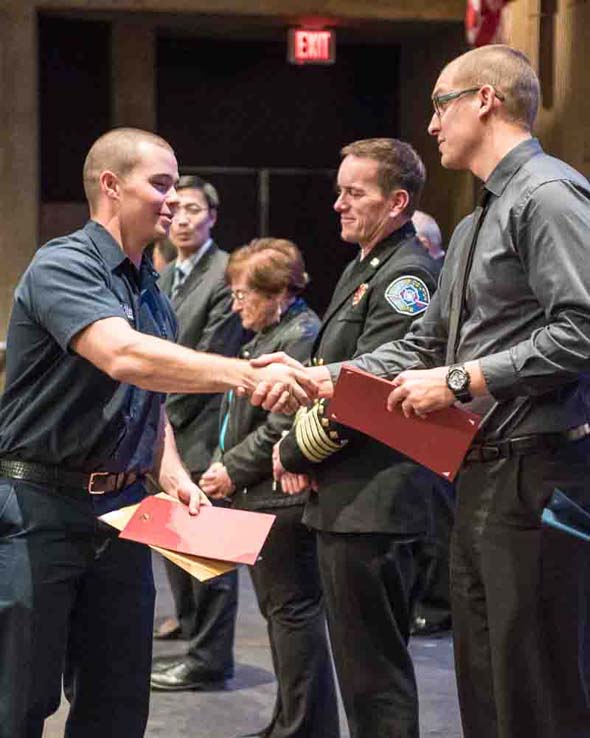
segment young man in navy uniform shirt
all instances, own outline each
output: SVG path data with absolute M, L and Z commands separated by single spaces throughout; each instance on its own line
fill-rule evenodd
M 141 254 L 148 242 L 165 237 L 177 205 L 178 166 L 172 149 L 162 138 L 136 129 L 116 129 L 99 138 L 90 149 L 84 168 L 84 183 L 92 220 L 80 231 L 50 242 L 39 250 L 16 289 L 7 342 L 6 388 L 0 404 L 0 719 L 0 738 L 41 738 L 45 718 L 59 706 L 63 669 L 71 705 L 66 730 L 67 738 L 142 738 L 147 720 L 154 596 L 149 548 L 120 540 L 97 521 L 97 515 L 143 498 L 145 473 L 153 471 L 163 489 L 197 513 L 202 494 L 181 464 L 163 408 L 164 392 L 219 392 L 238 385 L 251 391 L 259 380 L 279 383 L 278 395 L 302 394 L 294 376 L 261 376 L 245 362 L 196 352 L 171 343 L 177 327 L 170 304 L 157 287 L 155 272 Z

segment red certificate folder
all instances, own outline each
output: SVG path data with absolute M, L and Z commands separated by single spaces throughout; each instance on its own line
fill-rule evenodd
M 187 506 L 160 497 L 150 496 L 142 501 L 133 515 L 121 532 L 120 537 L 181 553 L 236 563 L 254 564 L 275 519 L 275 515 L 223 508 L 202 506 L 197 516 L 189 515 Z
M 332 419 L 360 431 L 393 448 L 449 480 L 453 480 L 478 429 L 481 417 L 455 407 L 432 412 L 424 419 L 414 417 L 406 418 L 398 405 L 391 413 L 386 410 L 386 401 L 393 388 L 392 382 L 345 365 L 340 372 L 333 397 L 329 404 L 329 414 Z

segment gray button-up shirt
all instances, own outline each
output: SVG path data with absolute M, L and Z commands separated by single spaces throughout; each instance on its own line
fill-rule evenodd
M 536 138 L 518 145 L 499 162 L 484 186 L 493 194 L 478 237 L 466 292 L 466 307 L 461 326 L 457 351 L 457 362 L 478 359 L 494 402 L 489 402 L 482 435 L 488 438 L 507 437 L 524 434 L 561 431 L 589 421 L 590 413 L 590 185 L 587 179 L 565 163 L 544 154 Z M 378 376 L 392 377 L 404 369 L 444 366 L 452 289 L 462 249 L 469 247 L 473 213 L 459 223 L 451 239 L 438 290 L 425 313 L 403 340 L 389 343 L 351 363 Z M 330 370 L 335 379 L 341 365 L 331 365 Z

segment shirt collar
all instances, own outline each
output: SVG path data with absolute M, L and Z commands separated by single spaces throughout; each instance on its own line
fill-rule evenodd
M 112 271 L 121 265 L 125 260 L 129 261 L 127 256 L 122 248 L 108 231 L 99 223 L 93 220 L 89 220 L 84 229 L 90 237 L 101 255 L 111 270 Z
M 524 141 L 516 146 L 504 156 L 494 169 L 485 183 L 485 188 L 490 192 L 497 197 L 501 195 L 511 179 L 525 163 L 538 154 L 542 153 L 542 149 L 537 138 L 532 138 Z
M 138 270 L 125 253 L 119 244 L 107 230 L 99 222 L 90 219 L 85 226 L 85 230 L 89 235 L 104 260 L 111 271 L 114 271 L 126 262 L 129 268 L 139 279 L 140 284 L 145 284 L 146 279 L 150 282 L 155 282 L 159 277 L 150 260 L 144 253 Z
M 181 261 L 182 260 L 177 259 L 176 264 L 176 268 L 181 270 L 186 277 L 188 277 L 198 262 L 209 249 L 213 242 L 210 237 L 207 241 L 186 259 Z
M 358 253 L 358 259 L 360 264 L 370 263 L 376 258 L 380 259 L 387 250 L 416 234 L 416 230 L 411 219 L 404 223 L 401 227 L 397 229 L 387 236 L 373 247 L 369 253 L 361 260 L 362 251 Z

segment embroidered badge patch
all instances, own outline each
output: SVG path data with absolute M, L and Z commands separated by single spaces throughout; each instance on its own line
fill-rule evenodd
M 398 278 L 388 285 L 385 291 L 385 297 L 392 307 L 400 314 L 415 316 L 425 311 L 430 301 L 430 294 L 427 286 L 422 280 L 414 276 L 407 275 Z
M 355 291 L 353 295 L 352 301 L 352 305 L 355 306 L 359 303 L 366 293 L 368 289 L 368 283 L 362 283 Z

